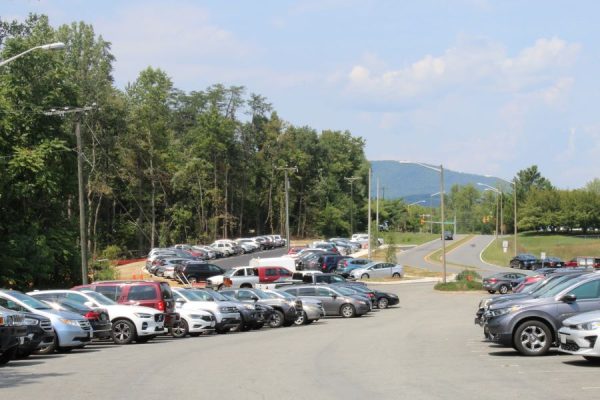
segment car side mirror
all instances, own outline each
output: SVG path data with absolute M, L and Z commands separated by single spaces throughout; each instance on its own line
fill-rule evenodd
M 334 300 L 335 299 L 338 297 L 337 294 L 333 293 L 335 294 L 331 294 L 331 296 Z
M 258 297 L 253 295 L 252 297 L 251 295 L 251 299 L 256 302 L 260 299 Z
M 571 303 L 576 301 L 577 299 L 576 295 L 571 293 L 567 293 L 569 294 L 565 294 L 560 300 L 567 303 Z

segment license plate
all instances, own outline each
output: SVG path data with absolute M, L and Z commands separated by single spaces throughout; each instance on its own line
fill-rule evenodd
M 25 341 L 25 337 L 23 336 L 18 338 L 19 345 L 24 345 Z
M 562 334 L 558 335 L 560 336 L 560 342 L 564 344 L 568 343 L 567 342 L 567 338 L 566 335 Z

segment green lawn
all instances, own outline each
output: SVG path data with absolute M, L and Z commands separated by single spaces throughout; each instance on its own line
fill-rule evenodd
M 540 258 L 540 252 L 545 252 L 547 256 L 553 256 L 558 257 L 566 261 L 578 256 L 600 256 L 600 239 L 586 239 L 568 235 L 524 233 L 518 235 L 518 253 L 531 253 Z M 508 266 L 510 259 L 514 256 L 513 243 L 513 236 L 511 235 L 504 238 L 498 238 L 483 252 L 482 257 L 486 262 L 502 266 Z M 507 253 L 503 253 L 502 244 L 502 240 L 508 240 L 509 246 Z
M 393 238 L 393 242 L 397 245 L 419 245 L 430 241 L 439 238 L 440 234 L 420 233 L 396 232 L 380 232 L 380 237 L 382 237 L 385 243 L 392 243 L 392 236 Z

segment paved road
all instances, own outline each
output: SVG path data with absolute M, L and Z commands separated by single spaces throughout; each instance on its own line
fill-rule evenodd
M 245 266 L 249 265 L 250 260 L 254 258 L 263 258 L 280 257 L 287 253 L 287 249 L 284 247 L 277 249 L 260 251 L 248 254 L 224 258 L 210 261 L 212 263 L 220 266 L 226 269 L 239 266 Z
M 428 269 L 428 270 L 441 272 L 443 268 L 441 264 L 429 262 L 425 260 L 426 256 L 440 249 L 441 249 L 441 240 L 437 239 L 398 254 L 397 259 L 399 264 L 407 265 L 415 267 Z M 463 268 L 447 265 L 447 272 L 460 272 Z M 454 240 L 459 240 L 465 237 L 465 235 L 456 235 Z M 446 241 L 447 245 L 451 243 L 450 241 Z
M 323 320 L 309 326 L 176 340 L 165 338 L 145 344 L 128 346 L 94 345 L 71 354 L 36 357 L 12 363 L 0 370 L 0 398 L 26 400 L 121 398 L 150 400 L 179 399 L 350 399 L 432 399 L 489 400 L 513 398 L 534 399 L 599 399 L 598 369 L 574 356 L 553 354 L 539 358 L 523 358 L 514 351 L 483 342 L 481 328 L 472 324 L 473 314 L 481 294 L 438 293 L 426 284 L 387 285 L 385 290 L 399 293 L 402 306 L 351 320 L 335 319 Z

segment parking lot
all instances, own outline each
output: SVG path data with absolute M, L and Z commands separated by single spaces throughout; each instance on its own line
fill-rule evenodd
M 217 335 L 179 340 L 164 337 L 147 343 L 119 347 L 112 344 L 95 344 L 67 355 L 33 356 L 25 360 L 15 361 L 0 370 L 0 392 L 4 398 L 27 399 L 124 398 L 145 399 L 187 398 L 300 399 L 374 398 L 405 399 L 503 399 L 517 396 L 528 399 L 596 399 L 600 394 L 597 368 L 580 358 L 552 352 L 549 356 L 538 358 L 522 358 L 515 351 L 484 342 L 481 328 L 472 323 L 475 310 L 482 293 L 439 293 L 432 290 L 431 284 L 399 284 L 386 286 L 383 290 L 398 293 L 401 305 L 354 319 L 331 318 L 306 326 Z

